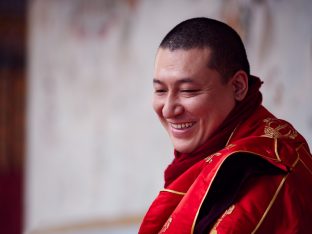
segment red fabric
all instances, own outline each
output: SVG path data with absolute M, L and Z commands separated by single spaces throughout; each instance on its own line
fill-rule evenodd
M 180 203 L 183 197 L 181 194 L 173 193 L 166 191 L 161 191 L 158 196 L 151 205 L 145 217 L 141 227 L 139 231 L 140 234 L 150 234 L 159 233 L 160 230 L 164 225 L 169 217 Z M 202 160 L 191 167 L 187 172 L 182 175 L 179 179 L 183 181 L 183 184 L 178 181 L 171 184 L 175 187 L 169 188 L 179 192 L 186 193 L 204 167 L 205 167 L 206 163 Z
M 199 149 L 194 152 L 190 153 L 181 153 L 175 150 L 174 153 L 175 157 L 173 161 L 167 168 L 164 175 L 165 179 L 165 188 L 169 185 L 178 177 L 189 168 L 197 162 L 204 158 L 208 155 L 218 151 L 223 148 L 226 144 L 231 134 L 240 122 L 242 122 L 248 118 L 261 104 L 262 100 L 262 96 L 259 90 L 262 83 L 258 77 L 250 76 L 248 93 L 243 101 L 237 103 L 235 107 L 229 115 L 211 138 L 203 145 Z
M 311 157 L 306 150 L 299 151 L 300 159 L 293 168 L 292 172 L 283 176 L 267 177 L 263 177 L 255 178 L 256 181 L 251 181 L 246 189 L 242 193 L 241 199 L 233 206 L 234 208 L 231 214 L 223 216 L 215 226 L 212 231 L 219 234 L 228 234 L 230 229 L 232 233 L 260 233 L 258 234 L 275 233 L 292 234 L 297 233 L 304 234 L 308 234 L 312 233 L 311 217 L 312 213 L 311 190 L 312 185 L 311 174 L 311 164 L 308 168 L 307 166 L 311 161 Z M 307 161 L 303 158 L 309 157 Z
M 213 187 L 212 185 L 224 162 L 230 157 L 260 157 L 276 167 L 280 168 L 285 174 L 259 176 L 252 179 L 241 191 L 238 199 L 220 218 L 215 224 L 211 231 L 222 234 L 229 233 L 308 233 L 312 233 L 311 219 L 312 215 L 312 173 L 312 165 L 311 154 L 304 138 L 287 122 L 276 118 L 261 105 L 256 112 L 240 125 L 233 135 L 227 147 L 211 155 L 206 155 L 206 158 L 193 165 L 180 176 L 163 191 L 157 197 L 146 214 L 139 230 L 139 234 L 162 233 L 174 234 L 178 233 L 182 234 L 193 233 L 197 218 L 203 202 Z

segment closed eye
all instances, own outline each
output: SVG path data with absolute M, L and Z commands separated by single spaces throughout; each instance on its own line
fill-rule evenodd
M 160 93 L 164 93 L 168 90 L 162 89 L 155 89 L 154 92 L 157 93 L 162 94 Z
M 186 90 L 181 90 L 181 92 L 188 93 L 193 93 L 201 91 L 197 89 L 188 89 Z

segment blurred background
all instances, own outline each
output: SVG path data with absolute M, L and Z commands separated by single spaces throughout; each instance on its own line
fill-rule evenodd
M 61 234 L 136 233 L 140 222 L 149 205 L 163 185 L 163 171 L 173 158 L 171 145 L 151 108 L 153 62 L 158 45 L 167 32 L 178 23 L 188 18 L 202 16 L 214 18 L 226 22 L 237 30 L 245 43 L 253 74 L 260 77 L 264 82 L 261 90 L 264 96 L 264 105 L 274 114 L 291 122 L 312 146 L 312 0 L 157 0 L 0 0 L 0 222 L 0 232 L 4 234 Z

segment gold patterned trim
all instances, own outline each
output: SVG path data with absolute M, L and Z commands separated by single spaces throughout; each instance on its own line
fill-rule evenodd
M 236 146 L 236 144 L 231 144 L 227 145 L 224 149 L 227 149 L 228 150 Z
M 298 153 L 299 149 L 303 147 L 303 149 L 308 156 L 309 154 L 309 157 L 306 157 L 310 159 L 311 162 L 312 160 L 311 154 L 305 146 L 304 148 L 304 144 L 302 144 L 296 149 Z
M 207 163 L 211 163 L 213 158 L 213 157 L 223 155 L 219 152 L 218 152 L 216 153 L 215 153 L 211 155 L 209 155 L 209 156 L 205 158 L 205 160 Z
M 298 132 L 289 124 L 284 122 L 282 125 L 281 122 L 279 119 L 269 118 L 267 118 L 263 120 L 263 121 L 266 125 L 264 129 L 264 135 L 262 136 L 266 136 L 270 138 L 287 138 L 294 139 L 298 136 Z
M 303 143 L 299 145 L 296 149 L 296 151 L 298 151 L 305 145 Z M 307 152 L 306 148 L 303 149 Z
M 162 189 L 161 192 L 167 192 L 175 194 L 184 196 L 186 193 L 185 192 L 181 192 L 169 189 Z
M 211 181 L 202 199 L 198 209 L 197 210 L 195 217 L 193 221 L 192 227 L 191 230 L 191 234 L 195 233 L 194 232 L 194 230 L 197 218 L 198 218 L 199 212 L 205 199 L 212 184 L 222 165 L 228 158 L 235 154 L 236 153 L 234 153 L 227 156 L 219 166 L 212 179 L 211 180 Z
M 236 151 L 230 153 L 232 154 L 227 155 L 227 156 L 220 164 L 212 179 L 211 178 L 211 182 L 206 190 L 206 191 L 203 197 L 199 207 L 197 211 L 194 219 L 193 222 L 191 230 L 191 234 L 193 234 L 197 218 L 199 214 L 199 212 L 211 186 L 211 185 L 219 171 L 224 162 L 229 158 L 234 155 L 238 153 L 248 153 L 254 155 L 258 157 L 264 158 L 276 161 L 280 161 L 279 157 L 275 158 L 275 159 L 250 151 L 240 150 Z M 276 155 L 278 156 L 278 154 Z
M 297 161 L 298 160 L 300 160 L 300 161 L 308 172 L 312 175 L 312 171 L 310 169 L 301 158 L 300 155 L 299 151 L 302 147 L 303 147 L 303 149 L 307 154 L 307 155 L 311 155 L 310 154 L 307 149 L 307 148 L 304 147 L 302 146 L 304 146 L 304 144 L 301 144 L 300 146 L 296 148 L 297 153 L 298 157 Z M 306 157 L 310 159 L 312 158 L 310 157 Z
M 234 134 L 240 125 L 242 123 L 239 123 L 232 132 L 227 141 L 226 146 L 229 146 L 227 145 L 231 142 L 230 141 L 232 138 Z
M 298 156 L 298 157 L 291 167 L 291 170 L 296 166 L 299 161 L 301 161 L 299 155 Z
M 305 152 L 309 155 L 311 155 L 311 154 L 305 146 L 304 148 L 303 148 Z M 304 146 L 303 145 L 303 144 L 299 146 L 298 149 Z M 308 157 L 311 159 L 312 161 L 312 157 Z
M 235 205 L 234 204 L 230 206 L 217 221 L 214 225 L 211 231 L 210 230 L 210 234 L 217 234 L 217 228 L 218 226 L 226 216 L 231 214 L 235 208 Z
M 159 234 L 165 233 L 169 227 L 172 221 L 172 217 L 169 217 L 168 219 L 160 231 Z
M 274 138 L 274 148 L 275 154 L 279 162 L 280 161 L 281 161 L 278 151 L 277 140 L 277 138 Z
M 267 215 L 275 201 L 277 197 L 285 182 L 288 175 L 288 174 L 284 176 L 277 189 L 273 197 L 264 213 L 260 220 L 253 231 L 252 230 L 252 234 L 253 234 L 257 231 Z
M 268 206 L 262 217 L 256 227 L 252 233 L 253 234 L 258 230 L 263 221 L 267 215 L 272 206 L 276 199 L 281 189 L 285 182 L 288 175 L 288 174 L 284 176 L 273 197 Z M 295 167 L 296 167 L 299 161 L 306 167 L 311 174 L 312 174 L 311 172 L 302 161 L 298 152 L 302 145 L 296 149 L 297 153 L 297 157 L 298 156 L 294 163 L 293 162 L 292 169 Z M 275 144 L 276 150 L 275 148 L 276 154 L 278 157 L 277 148 L 277 144 Z M 275 139 L 275 142 L 277 142 L 277 139 Z
M 275 143 L 275 151 L 274 153 L 276 157 L 274 158 L 263 155 L 253 151 L 243 150 L 232 151 L 230 154 L 225 153 L 226 156 L 228 157 L 234 154 L 243 153 L 251 154 L 255 156 L 260 157 L 264 159 L 266 159 L 278 162 L 282 162 L 277 151 L 277 143 Z M 211 155 L 210 155 L 204 159 L 207 162 L 211 162 L 213 157 L 222 155 L 222 154 L 218 152 Z

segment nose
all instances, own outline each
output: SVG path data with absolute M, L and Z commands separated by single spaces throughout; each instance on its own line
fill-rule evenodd
M 162 113 L 164 118 L 172 118 L 180 115 L 183 113 L 184 109 L 183 107 L 176 97 L 170 95 L 167 97 L 162 109 Z

